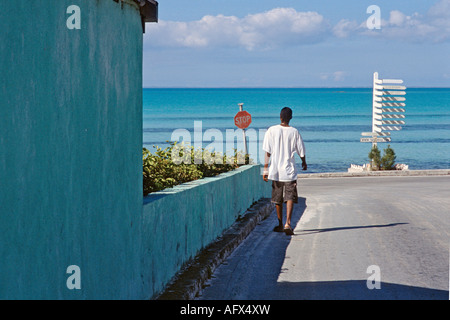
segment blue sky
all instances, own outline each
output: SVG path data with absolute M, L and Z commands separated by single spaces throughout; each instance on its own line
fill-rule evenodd
M 371 87 L 373 72 L 378 71 L 381 78 L 402 78 L 409 87 L 450 87 L 450 0 L 369 0 L 320 0 L 314 1 L 292 0 L 190 0 L 159 0 L 159 24 L 147 24 L 147 31 L 144 37 L 144 87 Z M 367 26 L 367 21 L 374 12 L 366 13 L 371 4 L 380 8 L 380 28 L 371 30 Z

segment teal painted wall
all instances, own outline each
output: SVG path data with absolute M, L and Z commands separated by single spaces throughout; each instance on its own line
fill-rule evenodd
M 235 222 L 239 215 L 244 213 L 253 203 L 265 197 L 270 197 L 271 191 L 271 184 L 262 182 L 259 166 L 244 166 L 234 171 L 222 174 L 216 177 L 199 180 L 159 192 L 153 193 L 144 198 L 143 225 L 142 261 L 144 270 L 152 270 L 144 279 L 145 291 L 151 293 L 153 297 L 159 294 L 171 279 L 188 260 L 213 241 Z
M 0 70 L 1 74 L 0 93 L 0 299 L 148 299 L 159 293 L 182 265 L 212 241 L 255 201 L 270 196 L 270 185 L 262 182 L 258 166 L 247 166 L 221 176 L 194 182 L 161 192 L 142 199 L 142 27 L 138 7 L 130 0 L 117 3 L 111 0 L 33 0 L 33 1 L 0 1 Z M 70 30 L 66 28 L 67 7 L 74 4 L 81 8 L 81 30 Z M 71 274 L 65 273 L 70 265 L 80 266 L 81 289 L 68 290 L 66 283 Z
M 0 97 L 0 299 L 140 299 L 145 297 L 141 266 L 142 163 L 142 27 L 138 7 L 132 0 L 117 3 L 111 0 L 50 0 L 10 1 L 2 0 L 0 6 L 0 70 L 1 74 Z M 78 5 L 81 10 L 81 30 L 70 30 L 66 27 L 67 9 L 71 5 Z M 69 290 L 66 285 L 68 265 L 78 265 L 81 270 L 81 290 Z

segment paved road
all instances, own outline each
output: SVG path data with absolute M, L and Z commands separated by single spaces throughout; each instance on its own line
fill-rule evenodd
M 210 300 L 317 299 L 449 299 L 450 191 L 450 176 L 434 177 L 378 177 L 299 179 L 299 202 L 295 207 L 293 219 L 294 236 L 271 232 L 276 223 L 275 213 L 261 223 L 216 271 L 199 298 Z M 369 284 L 374 284 L 376 274 L 381 278 L 380 289 L 368 290 L 367 281 L 370 276 Z M 369 266 L 376 268 L 368 271 Z

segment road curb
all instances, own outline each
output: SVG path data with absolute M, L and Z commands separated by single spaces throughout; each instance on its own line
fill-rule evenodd
M 436 170 L 409 170 L 377 171 L 351 172 L 336 172 L 322 173 L 300 174 L 298 176 L 299 179 L 312 178 L 325 178 L 348 177 L 369 177 L 374 176 L 378 177 L 383 176 L 443 176 L 450 175 L 450 169 L 438 169 Z
M 269 199 L 265 198 L 255 203 L 252 207 L 247 210 L 241 218 L 240 218 L 214 242 L 206 247 L 181 270 L 166 287 L 166 289 L 154 300 L 193 300 L 202 290 L 202 288 L 206 282 L 212 275 L 214 271 L 252 231 L 259 222 L 267 218 L 274 211 L 274 206 Z

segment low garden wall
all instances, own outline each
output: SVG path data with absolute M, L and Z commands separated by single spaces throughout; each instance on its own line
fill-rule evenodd
M 143 273 L 152 273 L 143 277 L 144 290 L 151 293 L 151 298 L 160 293 L 176 273 L 192 258 L 202 249 L 219 237 L 223 231 L 232 225 L 240 215 L 244 213 L 252 204 L 262 198 L 270 197 L 271 188 L 269 183 L 264 183 L 260 174 L 260 165 L 247 165 L 230 172 L 224 173 L 216 177 L 201 179 L 158 192 L 153 193 L 144 198 L 143 209 L 142 238 L 142 257 Z

